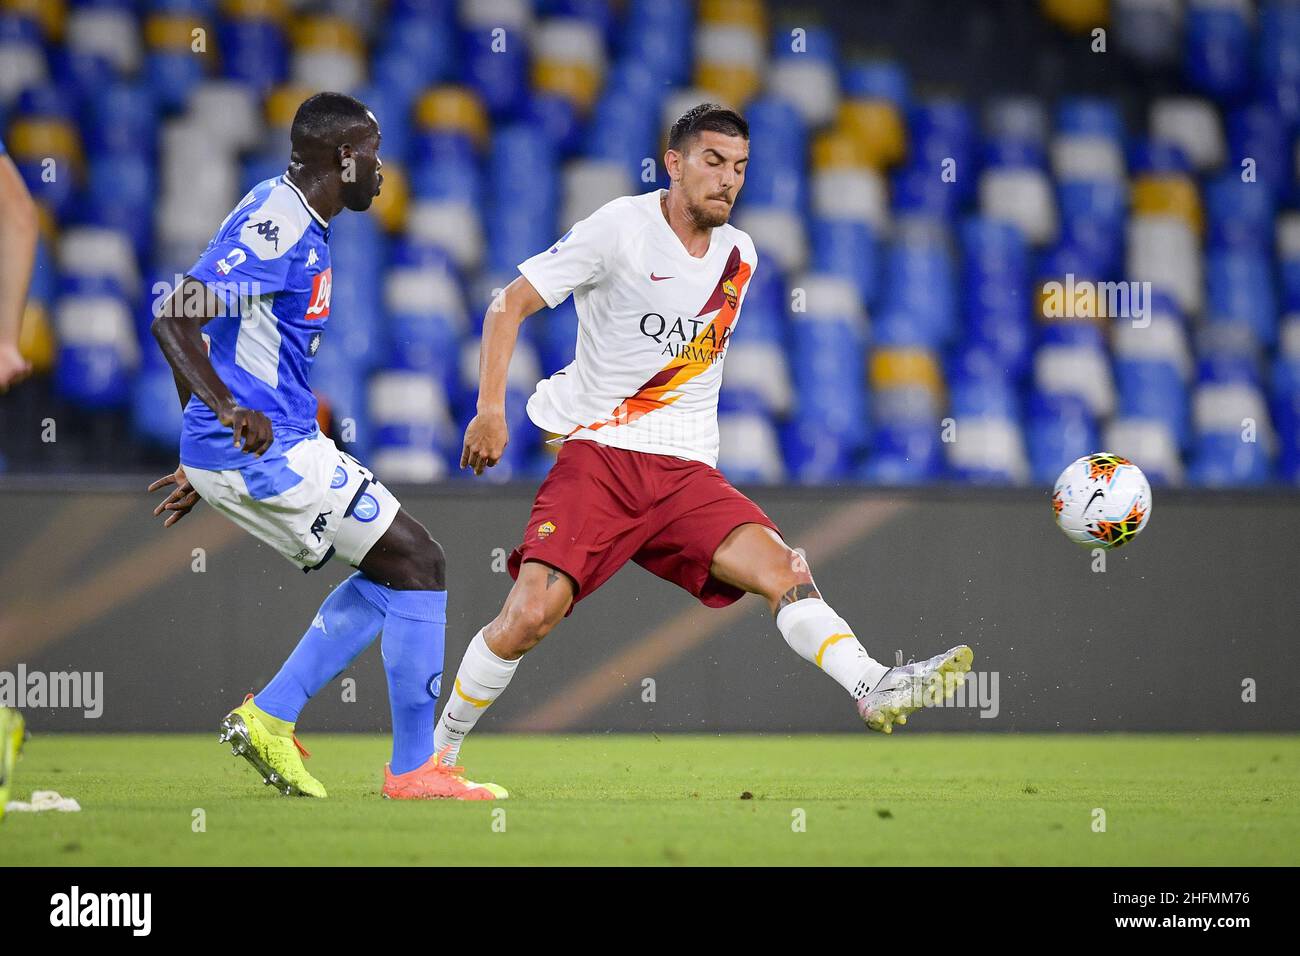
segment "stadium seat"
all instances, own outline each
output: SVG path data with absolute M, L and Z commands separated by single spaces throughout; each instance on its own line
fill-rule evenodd
M 375 434 L 372 450 L 373 470 L 386 481 L 431 482 L 443 477 L 447 471 L 447 461 L 443 449 L 449 447 L 457 436 L 444 390 L 434 377 L 416 372 L 385 371 L 373 376 L 369 384 L 369 414 Z
M 773 484 L 785 479 L 785 471 L 777 434 L 766 416 L 754 413 L 734 412 L 719 414 L 720 449 L 718 467 L 732 482 Z
M 1213 104 L 1206 100 L 1192 97 L 1167 97 L 1154 100 L 1151 105 L 1148 127 L 1151 136 L 1155 139 L 1175 144 L 1186 154 L 1195 170 L 1203 172 L 1219 167 L 1225 159 L 1225 146 L 1223 130 L 1219 115 Z
M 1105 428 L 1101 444 L 1106 450 L 1129 459 L 1138 465 L 1153 486 L 1182 484 L 1184 471 L 1175 436 L 1164 422 L 1156 420 L 1116 417 Z
M 1191 86 L 1221 102 L 1233 102 L 1246 92 L 1250 84 L 1251 6 L 1246 0 L 1192 0 L 1188 5 L 1184 26 L 1183 74 Z
M 956 420 L 955 439 L 945 444 L 950 468 L 958 479 L 974 484 L 1023 484 L 1028 481 L 1030 474 L 1022 435 L 1018 424 L 1012 419 L 1001 417 L 974 417 Z

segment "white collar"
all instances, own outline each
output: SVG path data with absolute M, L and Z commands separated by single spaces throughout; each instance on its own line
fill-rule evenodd
M 289 178 L 288 171 L 281 176 L 281 181 L 286 184 L 294 191 L 305 207 L 317 222 L 324 228 L 328 228 L 328 222 L 318 213 L 312 208 L 301 189 Z

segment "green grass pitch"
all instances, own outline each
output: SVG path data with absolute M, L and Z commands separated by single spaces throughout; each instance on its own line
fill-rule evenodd
M 114 865 L 624 864 L 949 865 L 1294 865 L 1300 857 L 1300 736 L 978 735 L 910 735 L 893 736 L 477 736 L 464 750 L 470 778 L 507 785 L 512 798 L 501 803 L 393 803 L 378 797 L 388 741 L 372 734 L 311 736 L 311 768 L 331 792 L 326 801 L 278 797 L 211 735 L 33 736 L 18 767 L 11 800 L 48 788 L 79 800 L 82 813 L 8 813 L 0 828 L 0 865 Z M 1095 831 L 1098 808 L 1105 813 L 1105 832 Z

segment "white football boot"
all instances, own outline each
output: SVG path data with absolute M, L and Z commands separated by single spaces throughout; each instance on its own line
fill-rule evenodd
M 891 668 L 870 692 L 856 702 L 857 710 L 869 729 L 890 734 L 895 724 L 900 726 L 907 723 L 907 715 L 924 706 L 934 706 L 952 698 L 957 687 L 963 683 L 973 661 L 973 653 L 970 647 L 962 645 L 927 660 Z

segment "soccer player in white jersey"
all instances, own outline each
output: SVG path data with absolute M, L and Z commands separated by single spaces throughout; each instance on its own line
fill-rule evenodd
M 523 318 L 574 294 L 579 323 L 575 362 L 538 385 L 526 408 L 533 423 L 564 440 L 555 463 L 539 489 L 522 542 L 508 559 L 514 584 L 499 614 L 472 638 L 437 726 L 437 749 L 453 761 L 465 736 L 512 679 L 520 659 L 566 615 L 629 560 L 684 588 L 710 607 L 726 606 L 750 591 L 766 598 L 782 636 L 799 655 L 828 673 L 850 694 L 868 728 L 888 733 L 927 700 L 951 695 L 974 658 L 970 648 L 962 645 L 920 663 L 892 668 L 875 661 L 815 586 L 807 561 L 784 541 L 772 520 L 715 468 L 718 452 L 717 402 L 725 355 L 758 259 L 749 236 L 727 223 L 749 163 L 748 126 L 737 113 L 707 102 L 688 111 L 672 126 L 665 158 L 671 188 L 613 200 L 570 229 L 554 246 L 520 264 L 517 276 L 488 311 L 484 325 L 477 414 L 467 427 L 461 464 L 478 474 L 498 461 L 508 440 L 504 405 L 507 368 Z
M 434 724 L 441 681 L 446 613 L 445 558 L 441 548 L 371 472 L 319 431 L 309 373 L 330 315 L 332 273 L 328 222 L 343 209 L 367 210 L 382 185 L 379 123 L 360 101 L 338 93 L 320 93 L 300 105 L 291 128 L 292 153 L 286 173 L 254 186 L 230 215 L 153 323 L 153 331 L 174 372 L 184 415 L 179 469 L 149 487 L 176 486 L 154 515 L 169 513 L 164 526 L 175 524 L 201 499 L 307 572 L 338 558 L 359 569 L 328 595 L 301 641 L 271 683 L 224 718 L 221 737 L 283 794 L 325 797 L 325 788 L 304 767 L 294 725 L 308 699 L 349 665 L 381 632 L 393 725 L 392 761 L 384 770 L 383 796 L 396 799 L 490 799 L 506 795 L 493 785 L 476 785 L 434 753 Z

